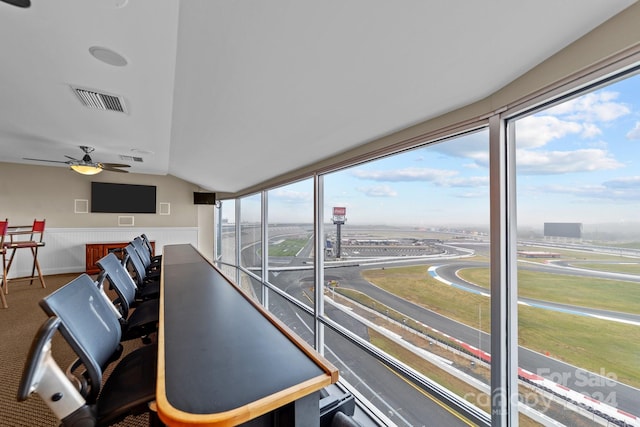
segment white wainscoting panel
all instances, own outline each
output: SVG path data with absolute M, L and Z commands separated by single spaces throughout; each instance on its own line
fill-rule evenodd
M 128 227 L 124 229 L 120 227 L 114 228 L 46 228 L 44 235 L 45 246 L 38 249 L 38 258 L 43 274 L 57 274 L 81 272 L 85 271 L 86 243 L 113 242 L 129 242 L 144 232 L 150 240 L 155 241 L 155 248 L 156 254 L 162 254 L 163 245 L 188 243 L 198 247 L 198 227 L 150 227 L 144 228 Z M 29 249 L 18 249 L 7 278 L 30 276 L 33 264 L 33 258 Z

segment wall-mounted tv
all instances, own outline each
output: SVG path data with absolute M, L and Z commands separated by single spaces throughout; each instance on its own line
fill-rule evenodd
M 216 200 L 216 196 L 215 193 L 209 192 L 194 192 L 193 194 L 194 204 L 199 205 L 215 205 Z
M 156 186 L 109 183 L 101 182 L 91 182 L 91 212 L 96 213 L 156 213 Z

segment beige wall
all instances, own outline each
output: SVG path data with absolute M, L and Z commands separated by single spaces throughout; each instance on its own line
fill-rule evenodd
M 83 176 L 64 167 L 36 166 L 0 162 L 0 217 L 9 219 L 10 225 L 30 225 L 34 219 L 46 219 L 48 227 L 60 228 L 103 227 L 118 227 L 118 215 L 134 216 L 135 227 L 195 227 L 199 226 L 198 207 L 193 204 L 192 192 L 198 190 L 197 186 L 172 176 L 106 172 L 93 176 Z M 74 213 L 75 199 L 90 200 L 91 186 L 92 181 L 148 185 L 155 185 L 157 189 L 157 203 L 169 203 L 169 215 L 149 214 Z
M 214 257 L 214 245 L 215 239 L 214 235 L 215 229 L 214 225 L 215 213 L 215 207 L 211 205 L 197 205 L 198 215 L 198 248 L 204 257 L 212 261 Z

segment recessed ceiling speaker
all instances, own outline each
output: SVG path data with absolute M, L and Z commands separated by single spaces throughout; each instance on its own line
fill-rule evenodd
M 105 63 L 110 65 L 119 67 L 126 66 L 128 62 L 123 56 L 112 50 L 104 47 L 94 46 L 89 48 L 89 52 L 97 59 Z

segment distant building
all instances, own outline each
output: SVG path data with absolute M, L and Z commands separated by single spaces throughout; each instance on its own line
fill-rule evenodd
M 578 239 L 582 239 L 582 223 L 544 223 L 544 237 L 560 237 Z

